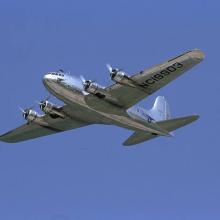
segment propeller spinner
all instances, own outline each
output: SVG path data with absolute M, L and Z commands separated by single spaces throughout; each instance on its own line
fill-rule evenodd
M 19 109 L 22 111 L 22 116 L 23 116 L 25 120 L 29 121 L 33 121 L 39 116 L 37 112 L 33 110 L 32 111 L 33 105 L 32 107 L 24 109 L 20 107 Z
M 44 111 L 45 108 L 48 104 L 48 100 L 52 97 L 50 95 L 43 100 L 39 102 L 38 103 L 41 110 Z

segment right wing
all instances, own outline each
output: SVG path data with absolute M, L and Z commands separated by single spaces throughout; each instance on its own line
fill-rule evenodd
M 204 56 L 203 52 L 197 49 L 192 50 L 180 55 L 161 64 L 155 66 L 151 68 L 140 72 L 130 77 L 130 78 L 138 87 L 134 88 L 129 86 L 117 83 L 110 86 L 106 88 L 107 93 L 114 99 L 117 100 L 117 105 L 122 107 L 126 109 L 136 104 L 136 103 L 150 95 L 166 85 L 203 60 Z
M 186 125 L 191 123 L 199 118 L 199 116 L 195 115 L 191 116 L 188 116 L 177 118 L 167 120 L 158 122 L 156 123 L 160 128 L 170 132 Z M 128 146 L 137 144 L 142 142 L 147 141 L 156 137 L 158 137 L 158 135 L 155 135 L 151 133 L 149 133 L 137 131 L 138 132 L 134 132 L 123 144 L 124 146 Z
M 43 125 L 45 124 L 40 125 L 34 122 L 29 123 L 23 125 L 19 127 L 0 136 L 0 141 L 2 141 L 10 143 L 15 143 L 24 141 L 56 133 L 81 127 L 89 125 L 89 123 L 78 121 L 74 119 L 69 117 L 65 117 L 64 119 L 59 117 L 57 118 L 53 118 L 49 115 L 45 115 L 40 118 L 47 124 Z M 65 107 L 61 107 L 61 111 L 65 113 L 65 109 L 67 113 L 68 110 L 69 112 L 69 107 L 67 106 L 63 106 Z

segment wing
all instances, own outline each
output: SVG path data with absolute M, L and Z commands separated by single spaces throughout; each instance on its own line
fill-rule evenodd
M 69 117 L 65 117 L 64 119 L 59 117 L 57 118 L 53 118 L 49 115 L 45 115 L 40 118 L 41 122 L 42 123 L 38 124 L 34 122 L 27 124 L 25 124 L 19 127 L 0 136 L 0 140 L 6 142 L 11 143 L 15 143 L 32 139 L 61 132 L 72 129 L 78 128 L 80 127 L 89 125 L 89 123 L 78 121 L 74 119 Z M 65 112 L 69 111 L 69 107 L 67 106 L 63 106 L 61 112 L 67 113 Z
M 135 88 L 120 84 L 115 84 L 111 86 L 106 88 L 108 94 L 118 102 L 117 104 L 122 107 L 127 109 L 149 95 L 150 95 L 169 83 L 170 82 L 200 62 L 204 59 L 204 53 L 198 49 L 194 49 L 178 56 L 163 63 L 155 66 L 149 69 L 142 71 L 135 75 L 131 76 L 131 80 L 138 86 Z
M 195 121 L 200 117 L 196 115 L 191 115 L 193 116 L 188 116 L 177 118 L 167 120 L 163 121 L 157 122 L 157 124 L 160 128 L 170 132 L 179 128 L 187 125 Z M 138 132 L 134 132 L 123 144 L 123 145 L 128 146 L 137 144 L 142 142 L 147 141 L 156 137 L 158 137 L 158 135 L 155 135 L 151 133 L 142 132 L 136 131 Z

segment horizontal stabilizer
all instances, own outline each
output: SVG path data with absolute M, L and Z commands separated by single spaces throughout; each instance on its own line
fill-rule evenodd
M 170 132 L 186 125 L 191 123 L 199 118 L 199 116 L 197 115 L 191 115 L 193 116 L 188 116 L 177 118 L 157 122 L 157 124 L 160 128 L 169 132 Z M 123 144 L 123 145 L 127 146 L 134 145 L 157 137 L 159 136 L 154 134 L 143 132 L 136 131 L 138 132 L 134 132 Z
M 163 121 L 157 122 L 157 125 L 163 129 L 164 129 L 170 132 L 184 126 L 193 122 L 197 120 L 200 117 L 197 115 L 191 115 L 193 116 L 188 116 L 176 118 Z

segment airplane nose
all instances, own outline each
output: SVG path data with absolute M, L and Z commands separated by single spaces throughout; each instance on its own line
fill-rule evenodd
M 51 81 L 50 76 L 51 75 L 47 74 L 43 76 L 43 83 L 46 84 L 50 81 Z
M 49 74 L 45 74 L 43 78 L 44 83 L 45 82 L 50 82 L 58 80 L 57 79 L 57 77 L 48 73 Z
M 47 76 L 49 76 L 47 73 L 46 75 L 44 75 L 43 79 L 44 81 L 50 78 Z

